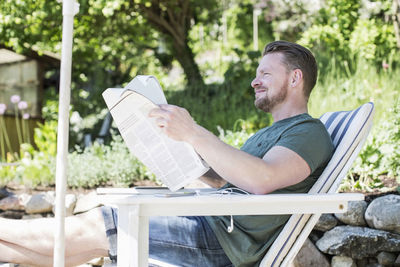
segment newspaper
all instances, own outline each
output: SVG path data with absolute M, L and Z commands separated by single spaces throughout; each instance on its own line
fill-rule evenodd
M 166 136 L 155 124 L 154 119 L 148 117 L 148 113 L 159 104 L 166 104 L 167 102 L 161 87 L 157 80 L 154 76 L 146 76 L 143 75 L 135 77 L 125 88 L 109 88 L 102 93 L 103 97 L 125 143 L 130 151 L 172 191 L 176 191 L 204 174 L 209 168 L 208 166 L 188 143 L 176 141 Z

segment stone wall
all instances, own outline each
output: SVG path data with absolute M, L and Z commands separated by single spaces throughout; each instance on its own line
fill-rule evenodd
M 400 195 L 391 194 L 379 197 L 370 202 L 364 201 L 350 202 L 348 211 L 343 214 L 323 214 L 293 263 L 293 267 L 323 267 L 327 266 L 338 267 L 357 267 L 400 266 Z M 30 195 L 25 193 L 15 195 L 2 188 L 0 192 L 0 216 L 9 218 L 22 219 L 53 216 L 54 202 L 55 195 L 53 191 L 44 192 Z M 95 192 L 85 194 L 66 194 L 66 206 L 68 215 L 80 213 L 98 206 L 100 202 Z
M 339 267 L 357 267 L 400 266 L 400 196 L 392 194 L 379 197 L 370 202 L 364 201 L 350 202 L 347 213 L 337 214 L 323 214 L 311 233 L 308 241 L 305 244 L 294 262 L 294 266 L 299 267 L 314 266 L 322 267 L 326 266 Z

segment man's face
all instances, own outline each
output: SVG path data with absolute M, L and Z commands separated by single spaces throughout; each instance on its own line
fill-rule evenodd
M 285 66 L 282 62 L 283 55 L 277 52 L 277 53 L 268 54 L 263 57 L 260 62 L 256 72 L 256 76 L 251 85 L 255 90 L 255 106 L 260 109 L 266 112 L 271 112 L 276 106 L 284 101 L 286 97 L 289 84 L 289 74 Z

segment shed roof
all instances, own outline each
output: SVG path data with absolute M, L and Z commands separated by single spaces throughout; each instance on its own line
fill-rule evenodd
M 60 56 L 54 53 L 49 52 L 45 52 L 42 54 L 40 54 L 33 50 L 29 50 L 25 52 L 22 54 L 17 53 L 10 48 L 3 46 L 5 45 L 0 45 L 0 65 L 4 64 L 8 64 L 16 62 L 23 61 L 29 59 L 35 59 L 41 62 L 55 67 L 59 67 L 60 61 Z

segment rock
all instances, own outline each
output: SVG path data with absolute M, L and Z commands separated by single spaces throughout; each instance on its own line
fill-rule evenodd
M 362 258 L 364 259 L 360 259 L 356 260 L 357 267 L 358 266 L 363 267 L 368 265 L 368 258 Z
M 73 194 L 67 194 L 65 197 L 66 217 L 67 216 L 72 216 L 74 214 L 74 210 L 77 202 L 77 199 L 75 195 Z M 55 215 L 55 206 L 54 204 L 52 210 Z
M 333 256 L 331 262 L 331 267 L 357 267 L 356 263 L 355 262 L 352 258 L 344 256 Z
M 348 208 L 347 212 L 343 213 L 335 213 L 335 217 L 345 224 L 357 226 L 367 226 L 366 222 L 364 218 L 364 214 L 366 210 L 368 205 L 366 201 L 362 200 L 363 201 L 353 201 L 349 202 Z
M 99 206 L 101 205 L 101 200 L 95 191 L 92 192 L 79 198 L 78 199 L 74 210 L 74 214 L 81 213 L 89 210 Z
M 396 233 L 400 233 L 400 195 L 395 195 L 392 194 L 374 199 L 370 204 L 367 209 L 365 213 L 365 218 L 369 226 L 373 228 L 384 230 L 392 231 Z
M 337 220 L 332 214 L 322 214 L 318 221 L 314 227 L 314 230 L 322 231 L 325 232 L 329 230 L 330 230 L 336 226 L 338 221 Z
M 395 254 L 383 251 L 384 252 L 380 252 L 377 256 L 378 263 L 385 266 L 390 265 L 391 267 L 394 263 L 396 259 L 396 255 Z
M 29 200 L 31 196 L 27 194 L 23 193 L 23 194 L 16 196 L 18 195 L 11 195 L 7 197 L 0 200 L 0 209 L 3 210 L 23 210 L 25 209 L 25 205 Z
M 0 212 L 0 217 L 11 219 L 19 219 L 23 218 L 24 212 L 25 211 L 16 211 L 12 210 L 9 210 L 5 211 L 1 213 Z
M 30 214 L 41 213 L 51 212 L 54 202 L 54 193 L 52 192 L 50 193 L 41 193 L 33 195 L 30 199 L 26 204 L 25 209 L 26 213 Z
M 8 191 L 5 187 L 1 187 L 3 188 L 0 188 L 0 199 L 2 199 L 11 195 L 13 195 L 13 193 Z
M 400 266 L 400 253 L 394 263 L 394 266 Z
M 313 231 L 309 234 L 308 238 L 312 241 L 310 242 L 313 242 L 315 244 L 322 236 L 321 232 Z
M 300 267 L 304 266 L 311 267 L 330 267 L 330 265 L 328 261 L 325 256 L 321 253 L 309 239 L 306 239 L 305 243 L 304 244 L 298 253 L 293 262 L 293 266 L 296 267 Z
M 323 237 L 315 243 L 322 252 L 332 255 L 348 256 L 354 259 L 360 259 L 365 257 L 376 256 L 380 251 L 395 252 L 400 251 L 400 235 L 380 230 L 372 229 L 364 227 L 350 226 L 338 226 L 324 233 Z
M 65 201 L 66 211 L 66 215 L 68 216 L 72 216 L 74 212 L 75 207 L 77 202 L 77 199 L 75 195 L 73 194 L 67 194 L 66 197 Z

